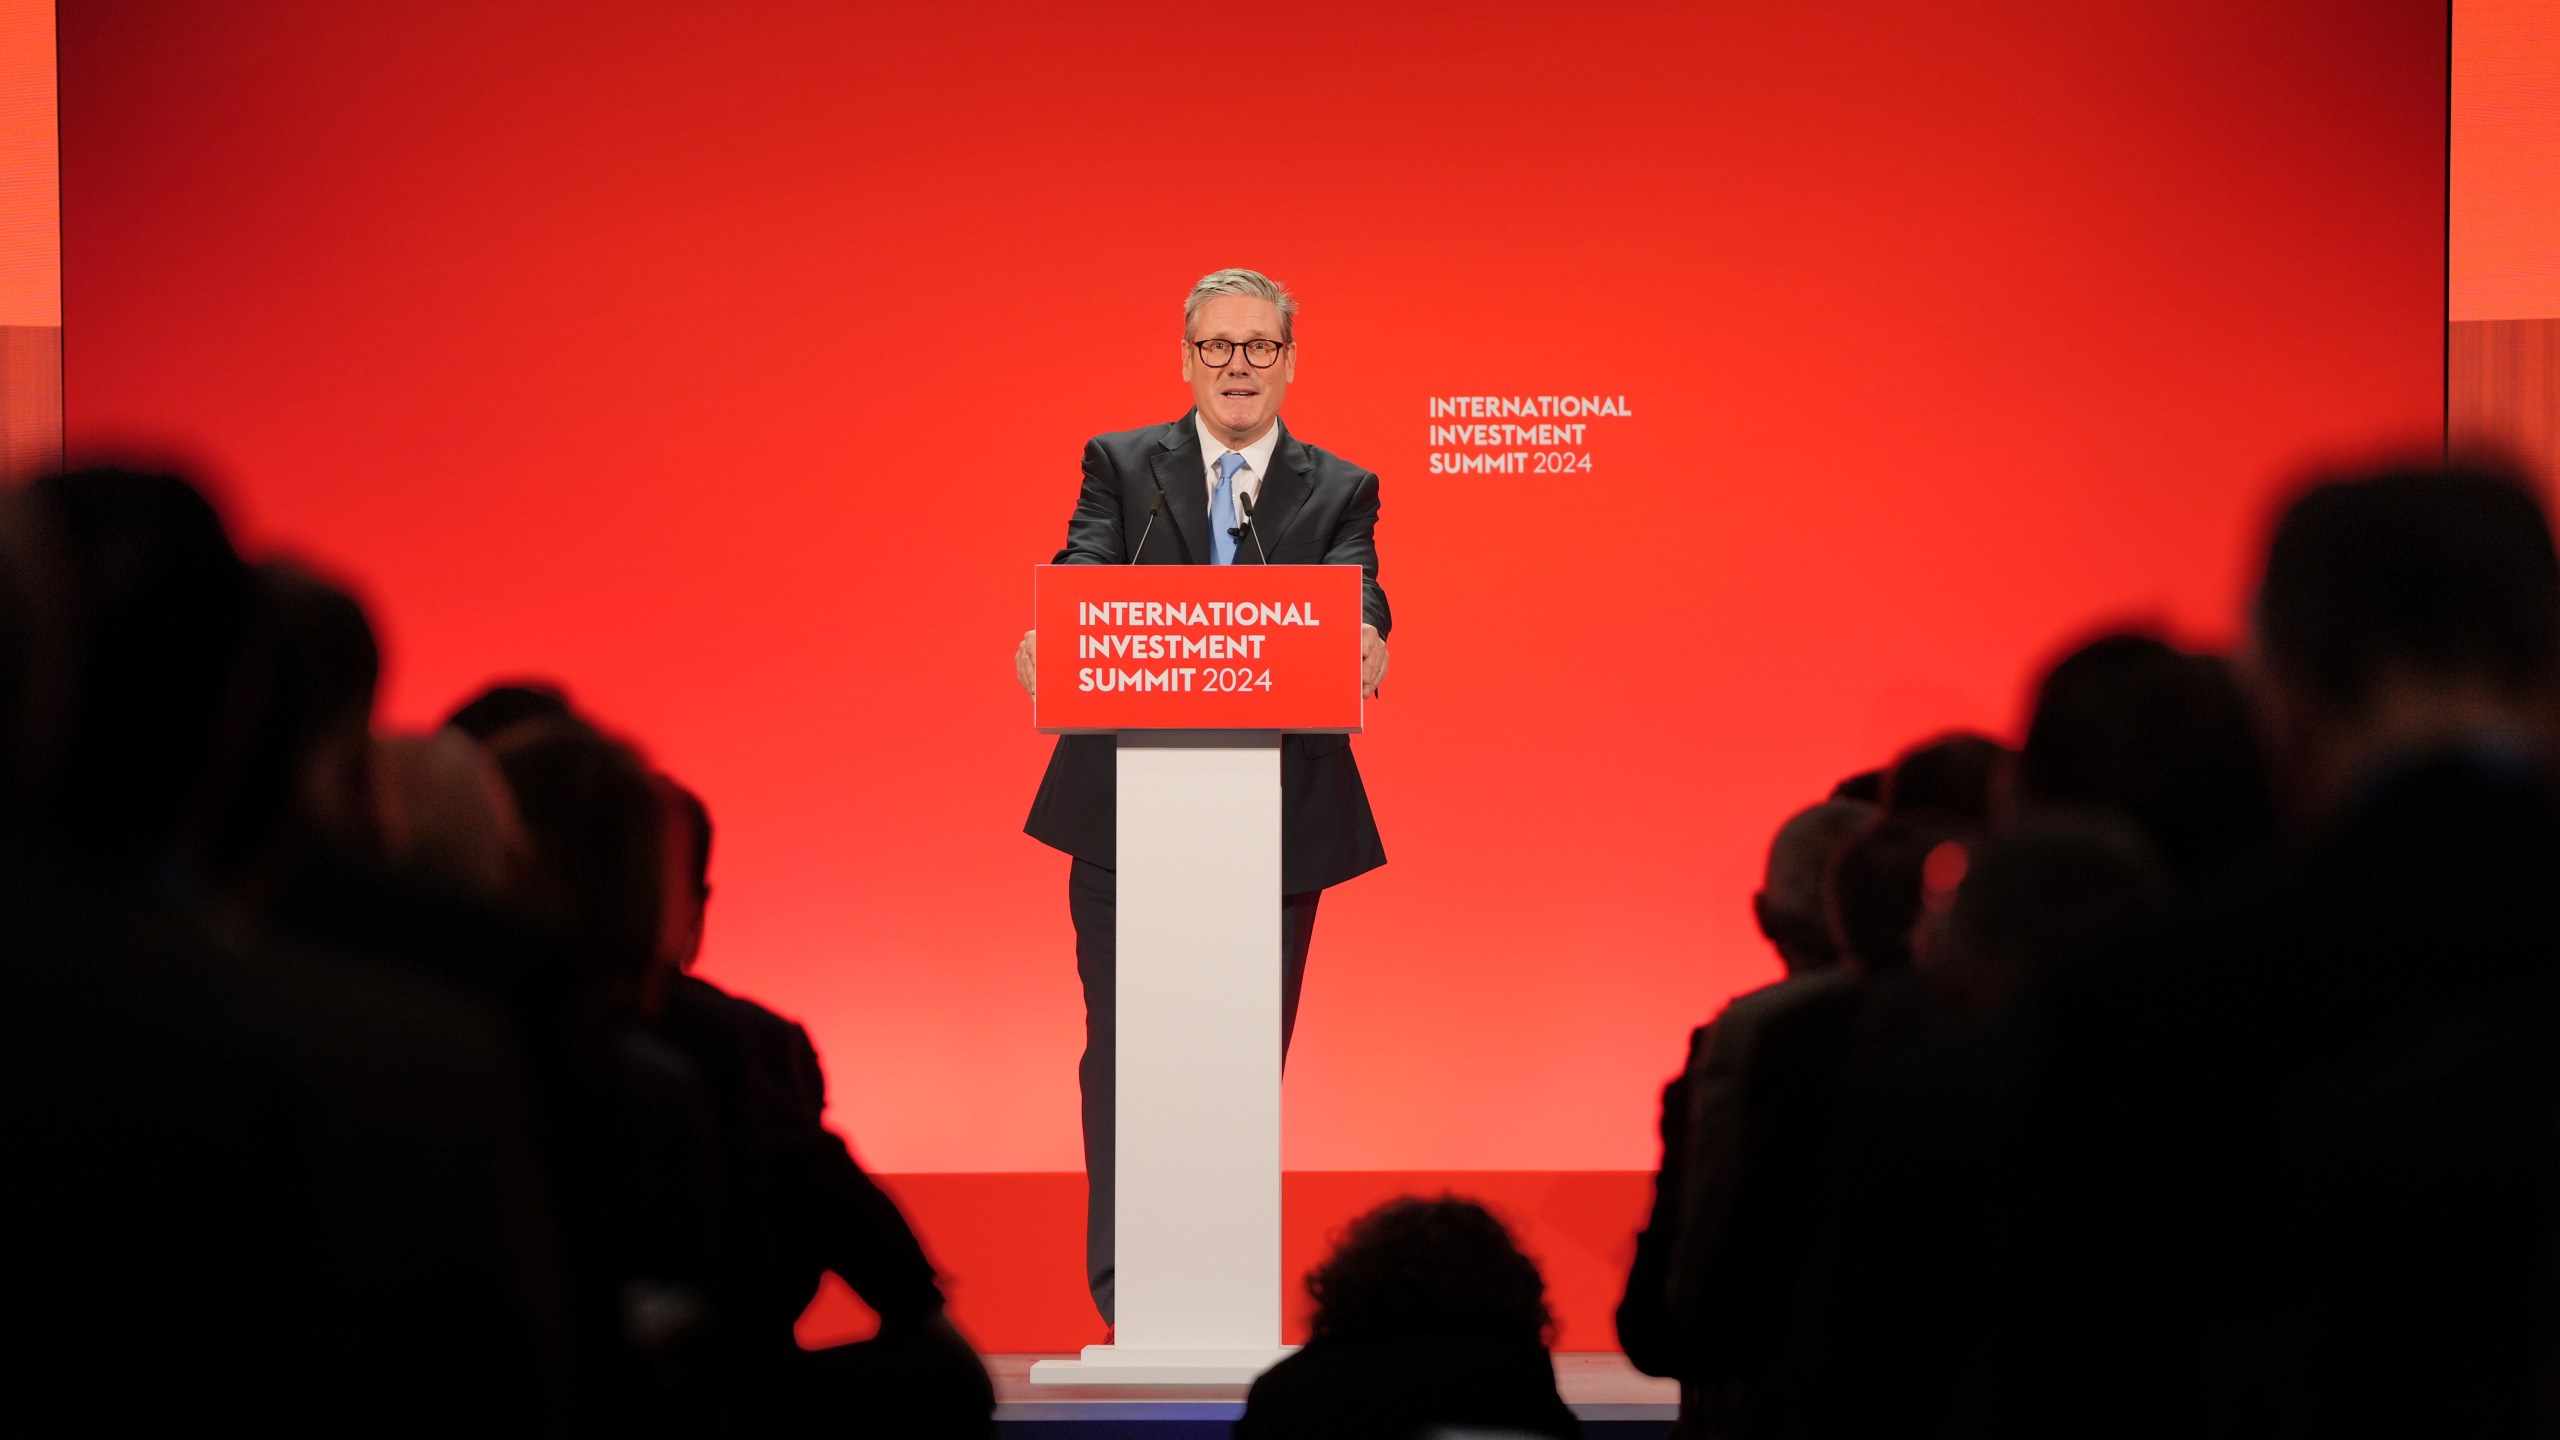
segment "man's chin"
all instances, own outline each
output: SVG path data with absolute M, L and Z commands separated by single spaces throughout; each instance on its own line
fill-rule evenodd
M 1249 434 L 1261 426 L 1266 418 L 1258 407 L 1233 407 L 1219 404 L 1208 412 L 1213 425 L 1227 433 L 1237 435 Z

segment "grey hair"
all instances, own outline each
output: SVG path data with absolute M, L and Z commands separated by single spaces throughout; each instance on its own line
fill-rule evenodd
M 1185 303 L 1184 329 L 1187 338 L 1201 308 L 1212 298 L 1224 295 L 1246 296 L 1271 302 L 1280 313 L 1283 343 L 1293 342 L 1297 302 L 1286 287 L 1252 269 L 1230 268 L 1213 272 L 1201 278 L 1192 289 Z

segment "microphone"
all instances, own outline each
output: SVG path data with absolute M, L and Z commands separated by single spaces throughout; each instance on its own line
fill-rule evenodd
M 1133 548 L 1127 564 L 1133 565 L 1137 563 L 1157 517 L 1166 505 L 1166 497 L 1160 478 L 1155 481 L 1155 493 L 1151 501 L 1147 519 L 1137 546 Z
M 1236 494 L 1242 517 L 1241 524 L 1229 531 L 1231 539 L 1238 537 L 1240 533 L 1251 532 L 1260 561 L 1267 566 L 1269 562 L 1258 532 L 1253 523 L 1254 502 L 1252 493 L 1239 489 Z

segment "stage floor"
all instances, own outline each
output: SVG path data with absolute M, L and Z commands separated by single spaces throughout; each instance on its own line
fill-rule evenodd
M 1031 1364 L 1047 1355 L 988 1355 L 985 1360 L 994 1379 L 998 1422 L 1138 1422 L 1231 1421 L 1242 1413 L 1245 1387 L 1083 1387 L 1033 1386 L 1027 1377 Z M 1577 1415 L 1587 1422 L 1668 1421 L 1677 1417 L 1677 1383 L 1639 1374 L 1618 1352 L 1564 1352 L 1554 1355 L 1560 1392 Z
M 1283 1319 L 1283 1340 L 1302 1339 L 1311 1306 L 1297 1280 L 1327 1257 L 1352 1219 L 1396 1197 L 1456 1194 L 1490 1206 L 1542 1272 L 1561 1350 L 1615 1350 L 1614 1311 L 1623 1294 L 1637 1232 L 1647 1223 L 1655 1177 L 1650 1170 L 1617 1172 L 1287 1171 L 1282 1175 L 1281 1267 L 1289 1285 Z M 940 1276 L 953 1320 L 984 1354 L 1055 1354 L 1103 1340 L 1105 1331 L 1084 1284 L 1085 1182 L 1081 1172 L 876 1175 L 920 1237 Z M 877 1322 L 842 1283 L 830 1276 L 799 1326 L 802 1345 L 816 1348 L 868 1337 Z

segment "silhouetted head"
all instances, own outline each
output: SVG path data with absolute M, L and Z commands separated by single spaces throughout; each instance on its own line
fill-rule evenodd
M 393 869 L 429 885 L 496 902 L 514 894 L 531 869 L 531 845 L 503 775 L 484 747 L 459 730 L 445 729 L 431 735 L 386 737 L 374 745 L 374 769 L 385 857 Z
M 12 592 L 26 611 L 10 628 L 29 668 L 14 681 L 12 825 L 56 860 L 132 880 L 185 874 L 201 863 L 219 774 L 236 747 L 238 672 L 252 607 L 252 582 L 211 503 L 176 475 L 93 468 L 47 477 L 28 485 L 11 504 Z
M 694 895 L 706 900 L 710 892 L 708 877 L 715 828 L 706 806 L 694 791 L 670 777 L 661 776 L 677 819 L 678 832 L 684 846 L 680 871 Z
M 2112 819 L 2030 819 L 1972 848 L 1964 874 L 1935 941 L 1920 958 L 1923 970 L 1967 1009 L 1982 1011 L 2078 957 L 2137 935 L 2167 914 L 2174 893 L 2168 876 L 2138 835 Z
M 665 869 L 666 814 L 651 773 L 631 749 L 573 718 L 509 726 L 492 748 L 532 845 L 532 858 L 523 893 L 529 913 L 570 945 L 593 992 L 643 1013 L 653 1011 L 664 976 L 661 963 Z
M 678 970 L 689 968 L 700 953 L 711 887 L 708 876 L 714 830 L 707 807 L 697 794 L 673 778 L 662 774 L 656 778 L 669 823 L 666 933 L 663 944 L 669 966 Z
M 2041 684 L 2018 767 L 2017 794 L 2022 811 L 2088 810 L 2131 824 L 2173 874 L 2191 884 L 2265 843 L 2274 829 L 2274 804 L 2267 760 L 2254 717 L 2232 669 L 2218 657 L 2184 654 L 2154 636 L 2123 632 L 2094 639 L 2057 663 Z
M 378 848 L 379 830 L 370 775 L 370 724 L 381 669 L 374 632 L 360 604 L 348 593 L 289 563 L 271 562 L 254 571 L 252 616 L 243 670 L 243 723 L 238 758 L 226 774 L 212 846 L 214 869 L 230 878 L 285 864 L 303 845 L 318 840 L 366 852 Z
M 1498 1219 L 1477 1202 L 1446 1196 L 1432 1200 L 1409 1197 L 1392 1200 L 1354 1221 L 1332 1255 L 1306 1278 L 1306 1287 L 1316 1306 L 1310 1339 L 1374 1340 L 1444 1338 L 1544 1344 L 1550 1323 L 1542 1277 Z
M 1882 769 L 1870 769 L 1845 777 L 1834 786 L 1829 799 L 1841 801 L 1851 801 L 1879 807 L 1883 802 L 1886 772 Z
M 1983 735 L 1961 732 L 1939 737 L 1907 750 L 1888 770 L 1882 788 L 1882 806 L 1889 815 L 1938 816 L 1977 826 L 1989 824 L 2000 799 L 2011 754 L 2009 748 Z
M 1861 975 L 1874 976 L 1906 972 L 1913 963 L 1916 933 L 1933 891 L 1942 897 L 1952 894 L 1965 873 L 1965 849 L 1977 828 L 1938 814 L 1897 815 L 1889 811 L 1846 841 L 1826 881 L 1827 918 L 1841 959 Z
M 2560 565 L 2543 508 L 2526 484 L 2508 473 L 2452 467 L 2403 469 L 2316 485 L 2286 509 L 2273 535 L 2254 613 L 2255 660 L 2266 682 L 2269 720 L 2279 752 L 2305 798 L 2332 798 L 2359 773 L 2391 754 L 2470 744 L 2548 752 L 2560 714 Z
M 1823 905 L 1823 882 L 1847 839 L 1873 820 L 1877 810 L 1872 805 L 1833 800 L 1800 811 L 1783 825 L 1771 845 L 1762 889 L 1754 896 L 1754 910 L 1760 929 L 1777 950 L 1790 975 L 1831 966 L 1839 958 Z
M 545 680 L 521 679 L 494 683 L 462 703 L 445 721 L 443 726 L 460 731 L 486 745 L 509 728 L 530 722 L 574 717 L 574 707 L 563 689 Z

